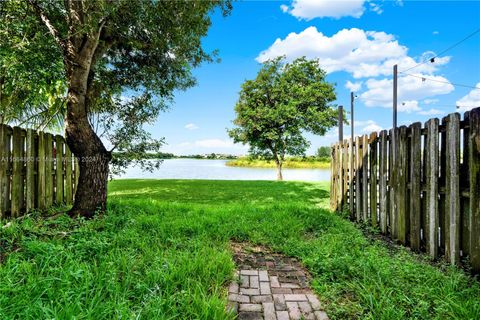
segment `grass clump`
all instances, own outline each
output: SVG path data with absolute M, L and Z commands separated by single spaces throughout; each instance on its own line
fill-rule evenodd
M 234 267 L 229 246 L 230 239 L 268 245 L 275 250 L 300 258 L 313 275 L 313 287 L 319 295 L 331 319 L 476 319 L 480 313 L 480 286 L 475 280 L 456 268 L 446 265 L 432 266 L 425 257 L 411 254 L 406 248 L 390 249 L 380 241 L 365 237 L 353 224 L 327 210 L 329 193 L 326 184 L 262 181 L 142 180 L 121 180 L 110 183 L 110 203 L 106 215 L 90 221 L 72 220 L 65 216 L 49 220 L 33 216 L 13 223 L 11 227 L 0 230 L 1 255 L 0 274 L 0 319 L 74 319 L 234 319 L 225 313 L 226 293 L 225 286 L 230 280 Z

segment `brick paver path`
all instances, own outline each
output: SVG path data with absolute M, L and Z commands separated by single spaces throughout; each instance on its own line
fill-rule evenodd
M 239 269 L 236 273 L 234 281 L 230 284 L 228 297 L 229 303 L 228 308 L 238 314 L 238 319 L 245 319 L 284 320 L 297 319 L 328 320 L 327 315 L 317 297 L 308 286 L 310 277 L 308 273 L 296 259 L 269 252 L 267 248 L 261 247 L 253 247 L 243 244 L 234 244 L 235 261 Z

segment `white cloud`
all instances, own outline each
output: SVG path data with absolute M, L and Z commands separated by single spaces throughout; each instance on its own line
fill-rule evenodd
M 440 115 L 445 113 L 446 112 L 436 109 L 433 108 L 431 109 L 417 112 L 418 114 L 423 115 L 429 115 L 427 116 L 436 115 Z
M 382 130 L 383 128 L 377 124 L 376 123 L 372 123 L 363 128 L 362 131 L 363 132 L 367 133 L 372 132 L 377 132 Z
M 418 105 L 418 101 L 414 100 L 409 100 L 411 101 L 402 101 L 402 102 L 398 104 L 397 109 L 398 107 L 398 112 L 407 112 L 405 113 L 417 112 L 421 111 L 420 107 Z
M 431 104 L 435 104 L 435 103 L 439 102 L 439 99 L 426 99 L 422 101 L 424 102 L 423 103 L 427 105 Z
M 362 82 L 352 82 L 348 80 L 345 85 L 346 88 L 353 92 L 356 92 L 360 90 L 362 86 Z
M 412 77 L 404 76 L 398 78 L 398 110 L 407 112 L 418 111 L 418 101 L 427 98 L 438 95 L 447 94 L 453 91 L 454 89 L 453 85 L 443 82 L 449 82 L 443 76 L 429 76 L 429 78 L 441 82 L 429 81 L 423 81 L 421 73 L 416 75 L 420 77 Z M 366 106 L 372 107 L 376 106 L 390 108 L 392 107 L 392 92 L 393 80 L 389 79 L 368 79 L 366 82 L 367 91 L 360 95 L 360 99 L 364 102 Z
M 456 104 L 458 107 L 457 111 L 462 112 L 468 111 L 476 107 L 480 107 L 480 82 L 475 86 L 479 89 L 473 89 L 466 95 L 457 101 Z
M 285 13 L 288 12 L 289 8 L 287 5 L 283 4 L 279 6 L 281 7 L 280 8 L 282 11 L 283 12 Z
M 192 123 L 189 123 L 185 125 L 185 128 L 189 130 L 195 130 L 199 128 L 196 124 Z
M 394 64 L 401 65 L 403 70 L 415 66 L 420 62 L 407 55 L 408 47 L 399 44 L 394 35 L 383 32 L 367 31 L 355 28 L 341 30 L 329 37 L 320 32 L 312 26 L 299 33 L 292 32 L 284 39 L 279 38 L 267 49 L 261 52 L 256 59 L 259 63 L 283 55 L 289 60 L 304 56 L 310 59 L 318 59 L 320 66 L 328 72 L 343 71 L 350 73 L 356 78 L 383 76 L 391 75 Z M 450 57 L 436 58 L 435 64 L 427 63 L 417 66 L 415 71 L 430 74 L 437 70 L 438 66 L 448 63 Z
M 370 7 L 370 10 L 380 15 L 381 14 L 383 13 L 383 10 L 381 6 L 380 5 L 373 2 L 371 2 L 369 3 Z
M 299 19 L 312 20 L 310 19 L 328 17 L 337 19 L 348 16 L 358 18 L 362 16 L 365 10 L 364 6 L 365 0 L 336 0 L 334 1 L 330 0 L 294 0 L 290 8 L 285 5 L 280 6 L 281 10 L 289 13 L 293 16 Z

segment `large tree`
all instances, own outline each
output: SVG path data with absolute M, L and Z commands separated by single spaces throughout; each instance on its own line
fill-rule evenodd
M 282 166 L 286 155 L 303 155 L 310 144 L 303 135 L 304 132 L 310 132 L 315 134 L 324 135 L 328 129 L 337 124 L 337 111 L 331 103 L 336 99 L 334 86 L 325 80 L 326 73 L 319 66 L 318 61 L 300 58 L 288 63 L 282 56 L 265 62 L 254 80 L 248 80 L 243 83 L 239 99 L 235 107 L 236 118 L 233 122 L 236 126 L 228 132 L 235 142 L 239 142 L 250 146 L 250 153 L 273 159 L 276 163 L 278 180 L 282 180 Z
M 97 210 L 104 211 L 106 206 L 108 172 L 113 149 L 129 156 L 137 152 L 157 148 L 161 142 L 151 138 L 143 129 L 143 124 L 153 121 L 172 99 L 174 90 L 187 88 L 195 84 L 190 70 L 204 61 L 214 61 L 215 52 L 209 53 L 202 48 L 201 40 L 211 26 L 210 13 L 217 7 L 225 16 L 231 9 L 230 0 L 206 1 L 105 0 L 39 0 L 17 1 L 12 0 L 0 2 L 0 46 L 2 75 L 0 83 L 0 92 L 3 87 L 3 101 L 18 99 L 14 83 L 22 83 L 22 76 L 28 85 L 24 91 L 30 100 L 20 108 L 14 107 L 0 108 L 2 115 L 15 119 L 25 118 L 22 107 L 36 113 L 37 105 L 64 85 L 64 103 L 56 106 L 60 111 L 52 110 L 54 104 L 42 104 L 52 114 L 65 114 L 64 125 L 67 144 L 79 160 L 80 166 L 79 183 L 70 215 L 91 217 Z M 28 88 L 33 90 L 44 89 L 44 95 L 37 102 L 28 95 Z M 40 83 L 35 82 L 36 75 L 40 75 Z M 103 144 L 108 140 L 109 150 Z

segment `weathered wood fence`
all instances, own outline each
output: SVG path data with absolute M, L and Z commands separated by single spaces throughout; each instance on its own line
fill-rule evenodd
M 33 130 L 16 127 L 12 128 L 6 125 L 0 124 L 0 217 L 17 217 L 35 209 L 45 210 L 53 205 L 72 204 L 77 180 L 78 164 L 62 136 Z
M 480 107 L 465 113 L 462 120 L 460 114 L 454 113 L 443 118 L 441 122 L 436 118 L 428 120 L 423 126 L 418 122 L 392 130 L 377 132 L 347 140 L 332 146 L 331 205 L 333 210 L 348 209 L 353 220 L 364 222 L 378 228 L 384 234 L 411 248 L 415 251 L 425 251 L 433 258 L 443 255 L 453 264 L 459 263 L 468 257 L 474 272 L 480 272 Z

